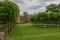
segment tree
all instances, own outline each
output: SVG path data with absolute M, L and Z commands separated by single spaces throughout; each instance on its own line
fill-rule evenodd
M 8 1 L 2 1 L 4 2 L 0 2 L 0 23 L 4 22 L 4 23 L 8 24 L 9 23 L 16 22 L 18 18 L 20 12 L 19 8 L 15 3 Z
M 51 4 L 47 6 L 46 7 L 46 11 L 49 12 L 60 12 L 60 3 L 59 5 L 55 4 Z
M 59 13 L 60 11 L 60 5 L 59 3 L 57 10 Z
M 53 22 L 57 22 L 57 13 L 51 12 L 50 13 L 50 21 Z
M 60 22 L 60 13 L 55 14 L 57 15 L 57 21 Z
M 20 11 L 18 6 L 14 3 L 7 0 L 3 1 L 1 1 L 0 4 L 0 26 L 2 23 L 2 27 L 0 27 L 1 30 L 4 29 L 6 30 L 6 34 L 10 32 L 11 32 L 12 29 L 15 25 L 19 15 Z

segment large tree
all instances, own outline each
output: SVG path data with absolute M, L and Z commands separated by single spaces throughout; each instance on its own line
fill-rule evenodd
M 3 21 L 3 25 L 5 23 L 6 24 L 14 22 L 14 24 L 17 20 L 20 12 L 19 8 L 15 3 L 5 0 L 6 1 L 1 1 L 0 4 L 0 25 Z
M 56 5 L 58 4 L 51 4 L 47 6 L 46 7 L 46 11 L 49 12 L 60 12 L 60 4 Z

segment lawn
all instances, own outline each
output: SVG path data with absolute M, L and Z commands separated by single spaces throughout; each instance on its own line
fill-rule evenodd
M 16 25 L 12 32 L 7 38 L 6 40 L 60 40 L 60 28 L 43 28 L 33 27 L 32 24 L 16 24 Z

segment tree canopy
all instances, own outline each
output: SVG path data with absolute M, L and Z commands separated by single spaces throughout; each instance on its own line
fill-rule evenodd
M 50 12 L 41 12 L 43 13 L 38 12 L 40 13 L 36 14 L 31 17 L 31 22 L 35 23 L 33 22 L 37 23 L 36 22 L 40 23 L 44 22 L 44 23 L 48 22 L 49 23 L 54 22 L 58 23 L 56 22 L 60 22 L 60 13 Z
M 49 12 L 60 12 L 60 4 L 56 5 L 58 4 L 51 4 L 47 6 L 46 7 L 46 11 Z
M 15 3 L 8 1 L 2 1 L 4 2 L 0 2 L 0 23 L 4 21 L 4 22 L 8 23 L 9 22 L 16 22 L 20 12 L 19 8 Z

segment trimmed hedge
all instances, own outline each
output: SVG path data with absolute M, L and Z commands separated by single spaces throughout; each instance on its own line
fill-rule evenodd
M 18 7 L 15 3 L 8 1 L 3 1 L 5 2 L 0 2 L 0 23 L 5 22 L 3 23 L 7 23 L 16 22 L 18 18 L 20 11 Z

